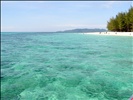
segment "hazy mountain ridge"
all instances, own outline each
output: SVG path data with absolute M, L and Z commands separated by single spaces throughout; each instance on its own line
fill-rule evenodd
M 84 28 L 86 29 L 75 29 L 69 30 L 59 31 L 56 32 L 60 33 L 79 33 L 92 32 L 104 32 L 108 30 L 104 29 L 100 29 L 98 28 L 90 29 Z

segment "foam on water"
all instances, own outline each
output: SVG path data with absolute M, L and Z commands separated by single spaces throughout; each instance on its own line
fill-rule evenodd
M 63 34 L 29 33 L 17 33 L 11 34 L 2 34 L 1 43 L 1 99 L 4 100 L 128 100 L 133 93 L 133 64 L 132 37 L 122 37 L 94 35 L 72 34 Z

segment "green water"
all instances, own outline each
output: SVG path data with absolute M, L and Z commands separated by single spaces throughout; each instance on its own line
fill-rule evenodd
M 133 50 L 132 52 L 133 44 L 132 37 L 112 36 L 91 35 L 60 33 L 61 34 L 55 33 L 39 33 L 2 33 L 1 38 L 1 100 L 128 100 L 133 93 Z

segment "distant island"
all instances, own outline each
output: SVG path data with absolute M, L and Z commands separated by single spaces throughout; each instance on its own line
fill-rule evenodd
M 57 31 L 57 33 L 81 33 L 94 32 L 106 32 L 108 30 L 104 29 L 101 29 L 97 28 L 91 29 L 83 28 L 85 29 L 77 29 L 67 30 L 61 31 Z

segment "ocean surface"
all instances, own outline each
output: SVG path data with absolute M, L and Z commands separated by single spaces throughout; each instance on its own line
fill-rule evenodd
M 123 36 L 110 36 L 94 35 L 90 35 L 74 33 L 57 33 L 29 32 L 17 33 L 10 32 L 6 33 L 2 33 L 1 36 L 1 100 L 129 100 L 129 99 L 133 93 L 133 37 Z

